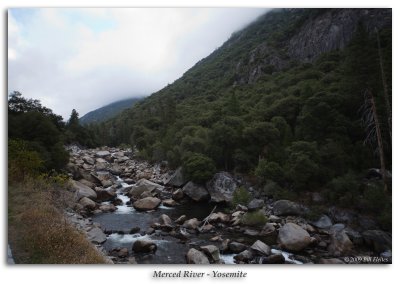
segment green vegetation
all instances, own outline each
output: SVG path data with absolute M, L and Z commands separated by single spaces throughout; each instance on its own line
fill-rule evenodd
M 247 206 L 251 199 L 251 196 L 249 192 L 243 187 L 239 187 L 234 191 L 233 196 L 232 203 L 232 207 L 235 207 L 240 204 L 241 205 Z
M 252 212 L 247 212 L 242 216 L 241 221 L 241 223 L 248 226 L 261 227 L 265 224 L 268 220 L 263 211 L 261 210 Z

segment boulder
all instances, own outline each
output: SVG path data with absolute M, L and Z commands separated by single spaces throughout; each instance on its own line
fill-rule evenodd
M 305 211 L 305 209 L 300 205 L 294 202 L 287 200 L 279 200 L 274 203 L 273 207 L 273 211 L 275 215 L 280 216 L 295 215 L 302 215 Z
M 80 179 L 79 182 L 87 186 L 92 189 L 93 189 L 97 186 L 95 184 L 89 181 L 84 179 Z
M 120 175 L 122 172 L 122 168 L 117 164 L 113 164 L 109 169 L 110 173 L 112 173 L 114 175 Z
M 270 245 L 276 244 L 278 233 L 275 227 L 272 223 L 266 223 L 261 231 L 259 235 L 262 237 L 263 241 Z
M 292 223 L 288 223 L 279 229 L 278 239 L 278 243 L 285 249 L 292 251 L 300 251 L 308 246 L 311 242 L 311 238 L 308 232 L 296 224 Z
M 328 229 L 332 226 L 332 222 L 330 218 L 326 215 L 322 215 L 317 221 L 313 222 L 311 222 L 312 225 L 318 228 L 323 229 Z
M 230 242 L 228 247 L 231 252 L 234 253 L 239 253 L 247 249 L 247 246 L 241 243 L 233 241 L 234 242 Z
M 177 201 L 181 200 L 184 196 L 183 190 L 182 189 L 179 189 L 175 190 L 172 194 L 172 198 Z
M 186 259 L 188 264 L 210 264 L 210 263 L 207 257 L 204 253 L 193 248 L 192 248 L 187 252 L 186 257 Z
M 383 231 L 379 230 L 367 230 L 362 233 L 362 235 L 366 244 L 367 245 L 371 247 L 375 252 L 380 253 L 388 250 L 392 250 L 392 239 L 390 235 Z
M 160 223 L 161 225 L 167 227 L 172 228 L 173 226 L 173 225 L 172 221 L 168 215 L 164 214 L 163 214 L 159 217 Z
M 229 173 L 225 172 L 221 172 L 215 174 L 213 178 L 207 183 L 207 189 L 211 197 L 211 201 L 216 203 L 223 202 L 230 203 L 232 200 L 234 191 L 237 187 L 237 183 Z
M 240 253 L 234 256 L 234 259 L 240 262 L 247 262 L 253 259 L 254 257 L 254 255 L 252 251 L 248 250 L 245 250 Z
M 84 156 L 82 159 L 84 162 L 90 165 L 94 165 L 95 163 L 94 159 L 88 156 Z
M 194 218 L 190 219 L 184 222 L 182 226 L 185 228 L 189 229 L 193 229 L 194 230 L 198 228 L 198 227 L 201 223 L 197 218 Z
M 113 212 L 117 209 L 116 208 L 113 204 L 102 204 L 104 205 L 100 205 L 99 209 L 103 212 Z
M 161 192 L 164 188 L 164 187 L 156 183 L 150 181 L 146 179 L 140 179 L 139 181 L 134 184 L 129 192 L 129 195 L 134 198 L 138 198 L 143 192 L 148 191 L 152 193 L 157 193 Z
M 176 201 L 172 199 L 165 199 L 167 200 L 163 200 L 162 203 L 164 206 L 169 207 L 173 207 L 177 205 Z
M 249 211 L 255 211 L 261 209 L 265 205 L 264 200 L 260 199 L 252 199 L 248 204 L 247 208 L 248 208 Z
M 116 197 L 116 193 L 112 190 L 110 189 L 105 189 L 97 187 L 95 189 L 97 195 L 97 199 L 95 199 L 99 202 L 103 202 L 112 200 Z
M 332 226 L 329 232 L 330 238 L 330 245 L 328 246 L 328 250 L 330 254 L 337 257 L 340 256 L 344 256 L 349 255 L 353 247 L 353 244 L 347 235 L 343 224 L 337 224 L 333 226 Z
M 103 171 L 107 170 L 108 164 L 106 163 L 98 163 L 98 161 L 95 165 L 95 170 L 98 171 Z
M 272 255 L 271 255 L 262 259 L 262 264 L 283 264 L 285 263 L 285 259 L 283 255 L 281 254 L 274 254 Z
M 331 258 L 325 259 L 323 258 L 318 261 L 318 264 L 345 264 L 342 260 L 335 258 Z
M 149 191 L 144 191 L 140 196 L 139 198 L 142 199 L 148 197 L 153 197 L 153 194 Z
M 82 197 L 86 197 L 93 200 L 96 200 L 97 196 L 96 192 L 94 190 L 80 182 L 72 180 L 72 185 L 75 190 L 76 196 L 78 200 L 82 198 Z
M 95 156 L 99 158 L 104 158 L 111 155 L 109 151 L 99 151 L 97 152 L 96 152 Z
M 171 186 L 180 187 L 189 181 L 184 177 L 184 176 L 182 167 L 180 167 L 170 176 L 169 180 L 166 181 L 166 185 L 167 184 Z
M 226 223 L 230 221 L 230 219 L 229 215 L 221 212 L 216 212 L 218 213 L 212 213 L 209 217 L 208 221 L 213 223 L 218 222 L 224 222 Z
M 207 201 L 208 200 L 210 196 L 208 192 L 203 186 L 196 184 L 192 182 L 188 182 L 183 188 L 183 192 L 189 197 L 193 200 L 197 202 L 203 201 Z
M 186 215 L 182 215 L 176 219 L 175 222 L 176 224 L 180 224 L 180 225 L 184 223 L 186 219 Z
M 251 247 L 251 249 L 257 253 L 265 256 L 269 256 L 271 253 L 271 248 L 267 245 L 261 241 L 259 240 L 255 241 Z
M 84 197 L 80 199 L 79 204 L 83 206 L 83 208 L 91 210 L 94 210 L 96 206 L 96 203 L 92 200 L 86 197 Z
M 201 249 L 213 262 L 218 262 L 220 259 L 220 255 L 219 250 L 216 246 L 212 245 L 205 245 L 207 246 L 202 246 Z
M 133 243 L 132 250 L 137 253 L 154 253 L 157 249 L 157 245 L 152 241 L 150 240 L 141 239 L 137 240 Z
M 92 242 L 96 244 L 100 244 L 104 243 L 107 239 L 106 235 L 103 232 L 100 228 L 96 227 L 92 227 L 87 233 L 88 239 Z
M 129 252 L 128 248 L 122 248 L 118 251 L 117 256 L 121 258 L 125 258 L 129 256 Z
M 145 197 L 147 198 L 140 199 L 133 203 L 133 207 L 137 210 L 142 211 L 152 210 L 156 208 L 160 205 L 161 201 L 161 200 L 155 197 Z

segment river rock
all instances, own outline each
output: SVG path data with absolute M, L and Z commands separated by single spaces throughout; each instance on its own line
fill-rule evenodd
M 94 190 L 87 186 L 77 181 L 72 180 L 72 185 L 75 190 L 77 200 L 81 199 L 82 197 L 86 197 L 93 200 L 96 200 L 97 196 L 96 192 Z
M 157 245 L 152 241 L 150 240 L 141 239 L 137 240 L 133 243 L 132 250 L 137 253 L 154 253 L 157 249 Z
M 240 253 L 234 256 L 234 259 L 240 262 L 247 262 L 254 258 L 254 255 L 252 251 L 248 250 L 245 250 Z
M 207 190 L 202 186 L 194 183 L 190 181 L 183 187 L 183 192 L 189 197 L 193 200 L 197 202 L 203 201 L 207 201 L 208 200 L 210 196 Z
M 296 224 L 292 223 L 287 223 L 279 229 L 278 242 L 282 247 L 291 251 L 300 251 L 305 248 L 311 243 L 311 239 L 309 233 Z
M 104 158 L 111 155 L 112 154 L 108 151 L 100 151 L 96 152 L 95 156 L 99 158 Z
M 100 205 L 99 209 L 103 212 L 113 212 L 117 209 L 116 208 L 113 204 L 102 204 L 104 205 Z
M 352 250 L 353 246 L 353 244 L 347 235 L 343 224 L 337 224 L 333 226 L 332 226 L 329 232 L 330 236 L 330 244 L 328 248 L 329 253 L 334 256 L 344 256 L 349 255 Z
M 153 197 L 153 194 L 149 191 L 144 191 L 142 194 L 141 193 L 139 198 L 142 199 L 148 197 Z
M 173 207 L 177 205 L 176 201 L 172 199 L 165 199 L 167 200 L 163 200 L 162 203 L 164 206 L 169 207 Z
M 95 189 L 97 195 L 97 199 L 95 199 L 99 202 L 103 202 L 112 200 L 116 197 L 116 193 L 112 190 L 110 189 L 105 189 L 97 187 Z
M 98 161 L 95 165 L 95 170 L 98 171 L 103 171 L 107 170 L 108 164 L 106 163 L 98 163 Z
M 181 200 L 184 196 L 183 190 L 182 189 L 179 189 L 175 190 L 172 194 L 172 198 L 177 201 Z
M 217 212 L 219 213 L 212 213 L 209 217 L 209 222 L 222 222 L 226 223 L 230 221 L 230 219 L 229 215 L 221 212 Z
M 263 255 L 267 256 L 271 254 L 271 248 L 267 245 L 261 241 L 259 240 L 255 241 L 251 247 L 252 250 L 262 255 Z
M 210 263 L 207 257 L 204 253 L 193 248 L 192 248 L 187 252 L 186 257 L 186 259 L 188 264 L 210 264 Z
M 134 198 L 138 198 L 143 192 L 148 191 L 153 193 L 157 193 L 161 192 L 164 188 L 164 187 L 160 185 L 150 181 L 146 179 L 140 179 L 139 181 L 134 184 L 129 192 L 129 195 Z
M 182 226 L 185 228 L 189 229 L 193 229 L 194 230 L 198 228 L 198 227 L 201 223 L 197 218 L 194 218 L 190 219 L 184 222 Z
M 225 172 L 221 172 L 215 174 L 213 178 L 207 183 L 207 189 L 211 197 L 211 201 L 217 203 L 221 202 L 225 202 L 230 203 L 232 200 L 234 191 L 237 187 L 237 183 L 229 173 Z
M 162 214 L 159 218 L 161 226 L 167 227 L 172 229 L 173 225 L 172 221 L 168 215 L 164 214 Z
M 152 210 L 156 208 L 160 205 L 161 201 L 161 200 L 155 197 L 145 197 L 147 198 L 140 199 L 133 203 L 133 207 L 137 210 L 141 211 L 145 211 Z
M 220 259 L 220 255 L 219 250 L 216 246 L 212 245 L 205 245 L 207 246 L 202 246 L 201 249 L 206 255 L 210 257 L 213 262 L 218 262 Z
M 170 177 L 166 182 L 165 184 L 167 184 L 171 186 L 180 187 L 184 185 L 188 182 L 188 179 L 185 178 L 182 167 L 179 167 Z
M 186 215 L 182 215 L 176 219 L 175 222 L 176 224 L 180 224 L 181 225 L 185 222 L 186 218 Z
M 114 175 L 120 175 L 122 172 L 122 168 L 117 164 L 113 164 L 109 169 L 110 173 L 112 173 Z
M 95 163 L 94 159 L 88 156 L 84 156 L 83 158 L 82 156 L 82 160 L 86 163 L 90 165 L 94 165 Z
M 229 250 L 233 253 L 239 253 L 247 249 L 247 246 L 241 243 L 233 241 L 234 242 L 230 242 L 228 248 L 229 246 Z
M 272 245 L 276 243 L 277 241 L 278 233 L 275 227 L 272 223 L 266 223 L 261 231 L 259 235 L 262 237 L 263 241 L 265 241 L 267 244 Z
M 86 197 L 84 197 L 80 199 L 79 204 L 82 205 L 85 209 L 94 210 L 96 206 L 96 203 L 92 200 Z
M 271 255 L 262 259 L 262 264 L 283 264 L 285 263 L 285 259 L 283 255 L 281 254 L 274 254 L 272 255 Z
M 117 252 L 118 257 L 123 258 L 125 258 L 129 256 L 129 252 L 128 248 L 121 248 L 118 252 L 118 254 Z
M 326 215 L 322 215 L 317 221 L 313 222 L 311 222 L 312 225 L 318 228 L 323 229 L 328 229 L 332 226 L 332 222 L 330 218 Z
M 100 244 L 104 243 L 107 239 L 106 235 L 103 232 L 100 228 L 96 227 L 92 227 L 88 232 L 87 230 L 87 235 L 90 241 L 97 244 Z
M 97 186 L 95 184 L 85 179 L 80 179 L 79 182 L 87 186 L 92 189 L 93 189 Z
M 362 233 L 362 235 L 366 244 L 367 245 L 371 247 L 375 252 L 379 253 L 383 252 L 387 250 L 391 250 L 392 248 L 392 239 L 390 235 L 380 230 L 367 230 Z
M 275 215 L 280 216 L 295 215 L 302 215 L 305 211 L 303 207 L 300 205 L 294 202 L 287 200 L 279 200 L 274 203 L 273 207 L 273 211 Z
M 265 205 L 264 200 L 260 199 L 252 199 L 248 204 L 247 208 L 248 208 L 249 211 L 255 211 L 261 209 Z

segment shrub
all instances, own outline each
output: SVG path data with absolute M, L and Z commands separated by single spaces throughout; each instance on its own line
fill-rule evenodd
M 284 172 L 280 165 L 278 163 L 274 162 L 269 162 L 265 160 L 260 160 L 258 165 L 256 169 L 255 170 L 255 174 L 264 182 L 266 182 L 266 180 L 272 180 L 278 182 L 282 182 L 284 178 Z
M 8 162 L 9 176 L 10 180 L 16 180 L 30 176 L 37 175 L 43 168 L 43 161 L 37 152 L 30 149 L 28 143 L 22 140 L 16 140 L 10 139 L 8 142 Z
M 248 226 L 263 226 L 268 220 L 263 211 L 261 210 L 257 210 L 259 211 L 249 212 L 245 213 L 242 217 L 241 219 L 241 223 Z
M 183 166 L 184 174 L 191 180 L 196 183 L 202 184 L 209 180 L 213 175 L 216 171 L 215 165 L 212 159 L 202 154 L 198 153 L 189 153 L 184 157 Z
M 232 206 L 235 207 L 239 204 L 243 205 L 247 205 L 250 200 L 251 200 L 251 196 L 249 192 L 243 187 L 239 187 L 233 192 Z

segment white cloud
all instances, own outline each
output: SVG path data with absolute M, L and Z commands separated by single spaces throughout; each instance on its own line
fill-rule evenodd
M 10 10 L 8 24 L 9 91 L 18 90 L 26 96 L 40 99 L 43 103 L 67 119 L 72 109 L 76 108 L 81 115 L 103 105 L 123 98 L 141 95 L 148 95 L 180 77 L 184 72 L 227 40 L 230 34 L 263 13 L 265 9 L 152 8 L 106 9 L 102 8 L 84 9 L 47 9 L 36 9 Z

